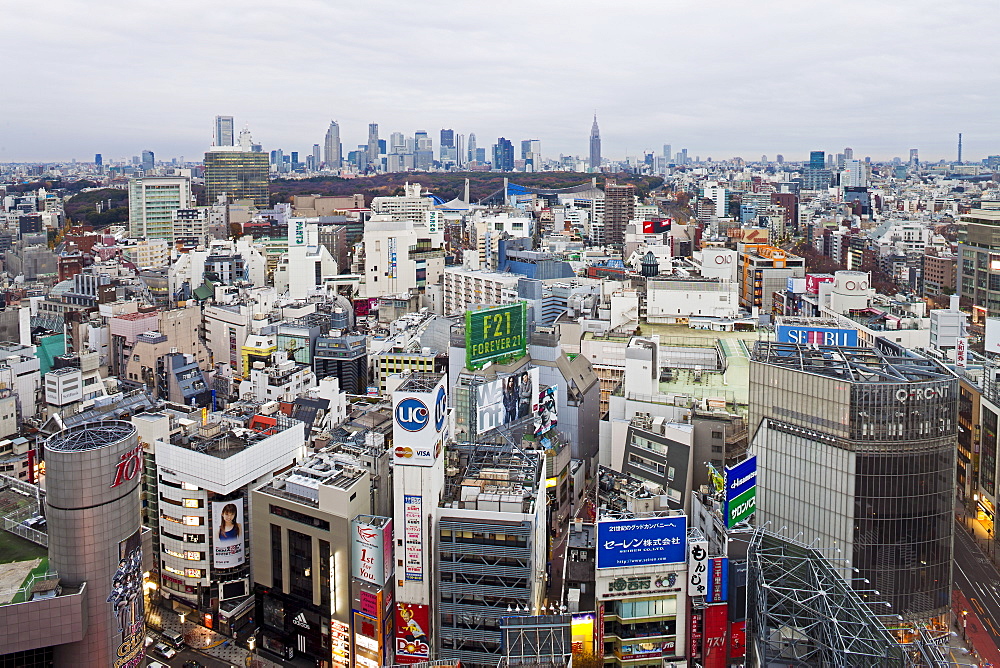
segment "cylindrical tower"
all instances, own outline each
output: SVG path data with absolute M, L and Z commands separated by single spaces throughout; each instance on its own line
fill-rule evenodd
M 78 426 L 53 435 L 45 443 L 46 514 L 48 526 L 50 563 L 64 583 L 76 586 L 86 582 L 87 633 L 82 641 L 55 647 L 55 665 L 102 668 L 128 668 L 141 665 L 144 658 L 145 621 L 142 591 L 143 582 L 140 511 L 140 490 L 142 455 L 135 428 L 125 421 L 107 421 Z

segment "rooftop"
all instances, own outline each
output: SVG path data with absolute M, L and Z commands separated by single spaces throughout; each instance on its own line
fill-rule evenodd
M 945 367 L 936 361 L 920 356 L 896 356 L 884 354 L 872 348 L 826 347 L 821 348 L 807 345 L 769 341 L 758 341 L 754 347 L 752 355 L 754 361 L 798 370 L 804 372 L 865 384 L 919 382 L 950 379 L 955 376 Z

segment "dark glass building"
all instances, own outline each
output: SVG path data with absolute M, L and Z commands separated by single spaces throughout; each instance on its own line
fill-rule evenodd
M 921 622 L 947 615 L 950 604 L 958 386 L 958 378 L 940 363 L 916 355 L 894 356 L 866 348 L 837 348 L 758 341 L 750 364 L 751 449 L 758 457 L 757 524 L 766 523 L 823 551 L 879 616 Z
M 269 204 L 269 194 L 268 179 L 269 173 L 268 154 L 258 152 L 228 151 L 208 151 L 204 158 L 206 195 L 207 204 L 215 204 L 219 195 L 227 195 L 230 200 L 241 199 L 251 199 L 258 208 L 267 208 Z

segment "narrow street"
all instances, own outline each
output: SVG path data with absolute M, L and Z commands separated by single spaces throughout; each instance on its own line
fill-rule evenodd
M 1000 666 L 1000 581 L 1000 572 L 974 541 L 969 532 L 960 522 L 956 522 L 954 549 L 954 585 L 961 593 L 975 614 L 972 618 L 962 610 L 956 610 L 957 626 L 964 629 L 975 648 L 983 658 L 989 661 L 995 666 Z

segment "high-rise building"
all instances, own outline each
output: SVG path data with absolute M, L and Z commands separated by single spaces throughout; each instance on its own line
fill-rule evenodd
M 635 216 L 635 187 L 630 184 L 619 184 L 610 182 L 605 185 L 604 212 L 604 238 L 606 244 L 620 248 L 624 246 L 625 227 Z
M 95 166 L 100 167 L 104 166 L 103 165 L 103 158 L 102 154 L 98 153 L 97 153 L 94 160 Z
M 672 146 L 669 144 L 663 144 L 663 156 L 668 161 L 672 160 L 673 156 L 671 150 L 672 152 Z
M 525 161 L 525 167 L 526 171 L 539 171 L 542 166 L 542 161 L 540 145 L 540 140 L 534 139 L 530 140 L 522 140 L 521 145 L 521 159 Z
M 204 158 L 206 195 L 208 203 L 214 204 L 220 195 L 225 195 L 230 199 L 251 199 L 257 208 L 267 208 L 269 204 L 269 178 L 268 155 L 262 152 L 235 150 L 236 146 L 225 151 L 220 149 L 208 151 Z M 278 152 L 276 158 L 280 158 L 279 171 L 283 169 L 286 158 Z
M 962 152 L 963 150 L 962 133 L 958 133 L 957 160 L 958 165 L 963 163 Z
M 600 171 L 602 158 L 601 157 L 601 142 L 599 128 L 595 112 L 592 128 L 590 133 L 589 154 L 589 166 L 592 171 Z
M 918 149 L 913 148 L 909 150 L 909 161 L 912 166 L 917 166 L 919 162 Z
M 153 169 L 155 164 L 155 159 L 153 151 L 149 150 L 143 150 L 141 156 L 141 167 L 144 171 L 148 171 Z
M 380 155 L 379 132 L 377 123 L 370 123 L 368 131 L 368 140 L 366 152 L 367 166 L 371 169 L 378 171 L 381 167 L 379 156 Z
M 233 146 L 235 138 L 234 131 L 234 120 L 232 116 L 216 116 L 215 121 L 215 146 Z
M 512 171 L 514 167 L 514 151 L 512 142 L 501 136 L 493 148 L 493 169 L 501 171 Z
M 138 239 L 162 239 L 173 240 L 174 212 L 180 209 L 187 209 L 194 205 L 190 179 L 186 177 L 142 177 L 131 179 L 129 183 L 129 236 Z
M 845 161 L 841 185 L 844 187 L 866 187 L 868 183 L 867 165 L 862 160 L 849 159 Z
M 477 142 L 475 133 L 470 133 L 468 139 L 468 160 L 472 162 L 477 160 Z
M 450 129 L 442 129 L 440 132 L 440 147 L 455 147 L 455 135 L 454 130 Z
M 325 149 L 324 160 L 326 169 L 332 170 L 336 170 L 340 168 L 342 164 L 342 152 L 339 125 L 335 120 L 331 122 L 325 137 Z
M 312 160 L 313 164 L 312 168 L 317 171 L 322 161 L 321 156 L 321 149 L 319 144 L 314 144 L 312 150 Z
M 811 151 L 810 154 L 809 168 L 813 170 L 818 170 L 825 169 L 826 155 L 825 151 Z
M 467 161 L 465 134 L 458 134 L 456 137 L 455 153 L 457 157 L 457 164 L 460 166 L 464 166 Z
M 883 606 L 887 618 L 920 622 L 945 621 L 951 603 L 958 384 L 958 378 L 939 362 L 906 351 L 884 352 L 872 349 L 758 341 L 754 349 L 750 369 L 751 449 L 758 459 L 756 524 L 777 527 L 824 552 L 851 586 L 864 591 L 865 600 Z

